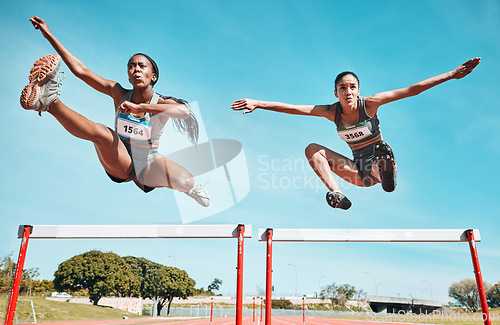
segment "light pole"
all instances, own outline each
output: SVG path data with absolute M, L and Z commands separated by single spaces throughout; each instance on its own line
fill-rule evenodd
M 376 279 L 374 274 L 370 272 L 365 272 L 363 273 L 369 274 L 373 277 L 375 289 L 375 295 L 378 296 L 378 285 L 382 284 L 384 283 L 377 283 Z
M 432 287 L 430 281 L 425 279 L 422 279 L 422 281 L 428 283 L 430 292 L 431 300 L 432 302 L 433 300 Z
M 293 266 L 295 270 L 295 298 L 297 295 L 297 269 L 295 265 L 293 264 L 288 264 L 288 266 Z
M 323 275 L 323 277 L 322 275 L 319 279 L 319 291 L 321 294 L 321 279 L 327 277 Z
M 173 258 L 174 260 L 174 267 L 175 267 L 177 263 L 176 264 L 176 260 L 175 256 L 171 255 L 167 256 L 170 258 Z

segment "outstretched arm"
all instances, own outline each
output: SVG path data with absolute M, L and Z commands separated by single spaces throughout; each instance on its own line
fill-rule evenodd
M 234 110 L 243 110 L 243 114 L 251 113 L 257 108 L 289 114 L 304 115 L 327 117 L 329 110 L 330 105 L 293 105 L 285 103 L 277 102 L 264 101 L 249 99 L 241 99 L 234 102 L 230 107 Z
M 122 87 L 115 81 L 105 79 L 88 69 L 81 61 L 65 48 L 62 44 L 51 32 L 46 22 L 41 18 L 34 16 L 29 21 L 33 24 L 34 28 L 40 30 L 42 34 L 52 45 L 75 76 L 79 78 L 96 90 L 113 97 L 113 93 L 117 91 L 117 89 Z
M 453 70 L 437 76 L 430 78 L 408 87 L 376 94 L 366 98 L 366 104 L 369 109 L 376 112 L 376 109 L 380 106 L 387 103 L 401 99 L 417 95 L 424 91 L 429 89 L 451 79 L 460 79 L 471 73 L 476 66 L 480 63 L 480 58 L 475 58 L 466 62 Z

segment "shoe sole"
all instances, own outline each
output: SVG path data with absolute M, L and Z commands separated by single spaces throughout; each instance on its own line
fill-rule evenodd
M 383 142 L 384 143 L 377 144 L 375 148 L 374 155 L 379 171 L 381 179 L 382 187 L 386 192 L 391 192 L 395 190 L 396 184 L 396 178 L 395 165 L 394 154 L 391 147 L 387 143 Z
M 29 84 L 24 87 L 21 94 L 20 100 L 21 106 L 25 109 L 29 110 L 34 109 L 34 105 L 38 98 L 41 86 L 56 74 L 61 64 L 61 59 L 59 55 L 54 54 L 50 54 L 41 58 L 35 62 L 30 70 L 29 78 Z
M 339 208 L 344 210 L 348 210 L 351 206 L 352 204 L 344 195 L 344 198 L 338 203 L 338 207 L 337 205 L 337 201 L 334 197 L 334 193 L 333 192 L 329 192 L 326 194 L 326 198 L 328 205 L 329 205 L 333 208 Z M 343 202 L 345 198 L 345 200 L 347 201 Z

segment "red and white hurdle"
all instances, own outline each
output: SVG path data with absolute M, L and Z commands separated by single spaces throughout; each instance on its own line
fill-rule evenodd
M 252 230 L 251 226 L 246 226 L 241 225 L 23 225 L 19 226 L 18 237 L 22 239 L 15 275 L 14 282 L 12 287 L 6 316 L 5 325 L 12 325 L 16 309 L 23 269 L 26 256 L 29 239 L 134 239 L 157 238 L 234 238 L 238 238 L 237 252 L 238 256 L 237 261 L 237 282 L 236 305 L 236 325 L 242 325 L 243 281 L 243 258 L 244 238 L 251 238 L 251 234 Z
M 259 229 L 259 241 L 267 241 L 266 282 L 265 325 L 271 325 L 272 291 L 272 246 L 274 241 L 283 242 L 469 242 L 475 275 L 479 293 L 484 322 L 485 325 L 491 325 L 485 290 L 482 277 L 475 243 L 480 241 L 480 235 L 478 229 L 363 229 Z

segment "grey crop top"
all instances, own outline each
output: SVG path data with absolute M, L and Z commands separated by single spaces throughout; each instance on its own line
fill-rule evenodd
M 371 117 L 366 113 L 365 101 L 365 97 L 358 97 L 358 105 L 359 117 L 358 121 L 355 125 L 345 126 L 342 125 L 341 120 L 342 108 L 339 102 L 335 103 L 335 117 L 334 121 L 337 127 L 338 135 L 349 144 L 358 144 L 369 140 L 381 134 L 378 115 Z
M 161 135 L 165 124 L 162 121 L 159 114 L 147 113 L 141 118 L 137 118 L 128 113 L 122 113 L 116 106 L 115 119 L 115 130 L 120 138 L 124 140 L 134 141 L 152 144 L 159 141 Z M 120 105 L 125 101 L 131 101 L 132 90 L 129 90 L 121 100 Z M 149 104 L 157 104 L 160 97 L 157 93 L 154 93 L 152 98 Z

